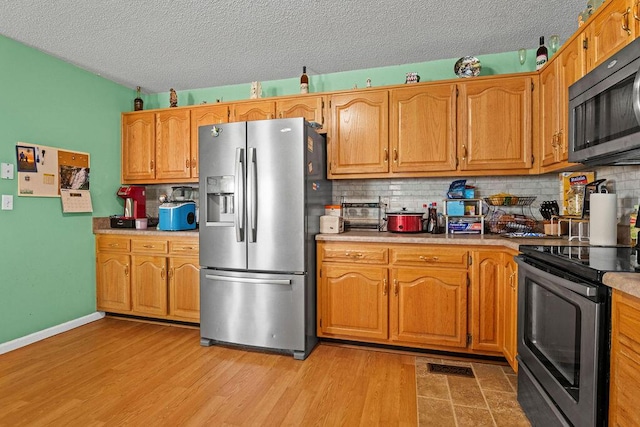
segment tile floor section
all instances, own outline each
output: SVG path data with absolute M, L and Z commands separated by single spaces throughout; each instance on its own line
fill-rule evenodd
M 488 426 L 529 427 L 530 424 L 518 404 L 516 394 L 517 376 L 509 366 L 425 357 L 416 357 L 416 374 L 419 426 L 442 427 Z M 431 373 L 428 369 L 427 363 L 436 363 L 450 365 L 471 367 L 474 373 L 474 378 L 451 374 Z

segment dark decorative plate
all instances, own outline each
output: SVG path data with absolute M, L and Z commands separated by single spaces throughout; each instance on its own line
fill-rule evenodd
M 454 70 L 455 74 L 459 77 L 474 77 L 479 75 L 481 68 L 481 64 L 479 60 L 475 57 L 471 56 L 466 56 L 461 58 L 455 63 Z

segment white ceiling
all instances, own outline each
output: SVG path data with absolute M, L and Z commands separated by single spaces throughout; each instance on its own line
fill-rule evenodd
M 536 48 L 541 35 L 559 34 L 561 43 L 576 31 L 578 13 L 586 8 L 586 0 L 535 1 L 481 0 L 403 0 L 370 2 L 362 0 L 302 0 L 286 1 L 264 0 L 65 0 L 55 1 L 33 0 L 0 0 L 0 34 L 23 43 L 128 87 L 141 86 L 144 93 L 166 92 L 171 88 L 183 90 L 298 77 L 304 64 L 311 75 L 503 52 Z

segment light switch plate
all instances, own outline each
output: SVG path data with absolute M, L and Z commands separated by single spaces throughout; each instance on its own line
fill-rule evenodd
M 13 210 L 13 195 L 2 195 L 2 210 Z
M 10 163 L 1 163 L 0 167 L 1 177 L 3 179 L 14 179 L 14 165 Z

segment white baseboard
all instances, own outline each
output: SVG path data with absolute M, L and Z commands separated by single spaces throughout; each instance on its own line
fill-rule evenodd
M 17 349 L 50 337 L 70 330 L 103 318 L 105 316 L 105 312 L 94 312 L 94 313 L 46 329 L 41 331 L 36 332 L 26 336 L 15 339 L 11 341 L 0 344 L 0 355 Z

